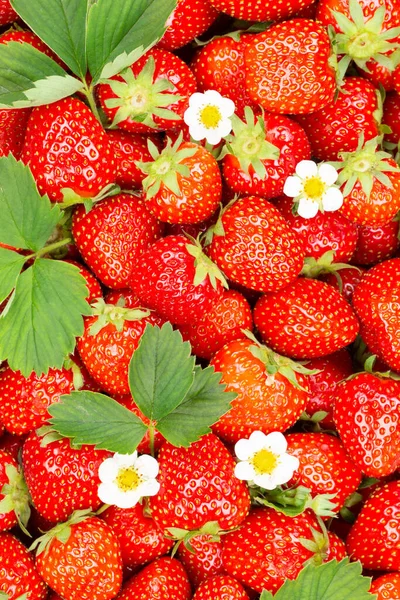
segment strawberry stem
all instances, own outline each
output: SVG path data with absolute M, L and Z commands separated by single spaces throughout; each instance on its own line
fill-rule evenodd
M 34 253 L 30 254 L 31 255 L 26 256 L 26 260 L 29 260 L 33 258 L 38 258 L 42 256 L 50 253 L 59 248 L 64 246 L 68 244 L 72 241 L 72 237 L 68 237 L 61 240 L 48 245 Z

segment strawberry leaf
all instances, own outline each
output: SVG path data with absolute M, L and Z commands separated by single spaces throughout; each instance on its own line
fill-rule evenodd
M 5 249 L 0 247 L 0 302 L 3 302 L 12 291 L 15 285 L 26 258 L 13 251 Z
M 98 83 L 100 79 L 105 79 L 113 76 L 132 64 L 161 38 L 166 28 L 166 21 L 176 5 L 177 0 L 98 0 L 90 8 L 88 16 L 87 37 L 87 54 L 89 69 L 93 79 L 93 84 Z
M 43 105 L 71 95 L 83 88 L 83 82 L 69 75 L 51 58 L 28 43 L 23 43 L 11 41 L 6 44 L 0 44 L 0 108 L 19 108 Z
M 49 259 L 37 258 L 34 263 L 19 276 L 13 293 L 0 317 L 0 360 L 7 360 L 11 369 L 21 371 L 26 378 L 34 371 L 39 375 L 48 371 L 50 366 L 61 368 L 66 357 L 75 349 L 75 338 L 83 333 L 83 314 L 90 314 L 90 308 L 85 299 L 87 295 L 86 281 L 77 267 L 66 262 Z
M 31 29 L 62 59 L 75 75 L 83 79 L 86 73 L 86 53 L 85 46 L 87 2 L 80 0 L 28 0 L 10 0 L 14 9 Z
M 232 392 L 225 392 L 225 386 L 219 383 L 223 374 L 214 371 L 214 367 L 210 366 L 203 370 L 196 366 L 194 381 L 184 400 L 170 413 L 157 423 L 157 428 L 164 436 L 170 442 L 176 446 L 188 447 L 190 444 L 211 431 L 210 426 L 231 408 L 230 402 L 237 396 Z
M 71 438 L 75 446 L 83 444 L 92 444 L 99 448 L 122 454 L 132 454 L 147 431 L 147 426 L 131 411 L 111 398 L 103 394 L 86 391 L 79 391 L 61 397 L 60 402 L 49 406 L 49 413 L 53 416 L 50 420 L 51 426 L 62 435 Z
M 260 596 L 260 600 L 314 600 L 374 600 L 377 596 L 368 592 L 372 579 L 361 575 L 362 569 L 360 562 L 350 563 L 348 557 L 339 562 L 335 560 L 316 566 L 310 563 L 303 569 L 295 580 L 287 580 L 274 596 L 269 591 L 263 591 Z
M 158 421 L 175 409 L 182 401 L 193 383 L 194 375 L 194 358 L 191 354 L 191 348 L 189 342 L 183 342 L 182 337 L 179 331 L 174 331 L 171 324 L 167 322 L 160 328 L 148 324 L 132 357 L 129 367 L 129 384 L 133 398 L 143 414 L 153 421 Z
M 0 212 L 1 216 L 0 223 L 0 242 L 16 248 L 27 249 L 37 251 L 41 249 L 52 233 L 61 215 L 59 207 L 51 204 L 47 196 L 41 197 L 38 192 L 35 181 L 29 168 L 18 161 L 11 154 L 6 157 L 0 157 Z

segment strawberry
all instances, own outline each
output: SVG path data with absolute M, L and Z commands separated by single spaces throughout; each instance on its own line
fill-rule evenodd
M 399 219 L 395 219 L 384 224 L 375 226 L 369 225 L 361 225 L 358 229 L 358 237 L 357 246 L 351 260 L 352 263 L 358 265 L 373 265 L 388 259 L 392 257 L 396 252 L 400 245 Z
M 66 600 L 109 600 L 114 599 L 120 588 L 122 579 L 122 566 L 118 541 L 109 526 L 96 516 L 87 516 L 79 510 L 71 516 L 69 521 L 57 525 L 41 537 L 35 540 L 34 545 L 37 549 L 36 556 L 36 567 L 39 573 L 50 587 Z
M 255 196 L 241 197 L 226 206 L 217 223 L 213 228 L 213 235 L 211 243 L 207 246 L 207 253 L 230 280 L 241 285 L 253 290 L 262 291 L 278 290 L 286 286 L 297 277 L 303 265 L 304 253 L 300 242 L 278 210 L 269 202 L 261 197 Z
M 400 455 L 399 451 L 400 435 L 400 383 L 390 378 L 367 372 L 356 373 L 353 377 L 339 383 L 333 393 L 334 409 L 333 415 L 339 435 L 349 455 L 353 461 L 366 475 L 379 478 L 392 473 L 400 466 Z
M 217 521 L 220 529 L 231 529 L 237 527 L 249 512 L 250 498 L 247 486 L 244 482 L 236 478 L 234 474 L 235 461 L 225 445 L 213 434 L 206 434 L 187 448 L 178 448 L 166 441 L 158 454 L 160 491 L 149 499 L 149 505 L 153 519 L 164 531 L 173 535 L 175 528 L 183 529 L 187 532 L 200 529 L 211 521 Z
M 79 449 L 71 448 L 68 438 L 57 439 L 46 444 L 46 439 L 41 438 L 36 432 L 32 432 L 24 442 L 22 455 L 24 476 L 34 504 L 39 513 L 50 522 L 55 523 L 65 520 L 76 510 L 81 510 L 91 508 L 96 509 L 100 507 L 101 503 L 97 495 L 97 489 L 100 483 L 98 476 L 99 465 L 112 454 L 105 450 L 96 450 L 93 446 L 83 445 Z
M 179 543 L 177 548 L 176 555 L 185 568 L 191 583 L 194 588 L 198 587 L 200 583 L 221 574 L 225 574 L 225 570 L 222 563 L 222 537 L 217 534 L 207 533 L 191 536 L 189 544 Z
M 18 538 L 7 532 L 0 532 L 0 595 L 5 593 L 7 600 L 20 600 L 26 596 L 30 600 L 46 600 L 48 588 L 42 578 L 36 570 L 33 558 L 31 554 Z
M 376 600 L 384 600 L 388 598 L 395 600 L 400 600 L 400 573 L 387 573 L 380 576 L 373 580 L 369 592 L 372 594 L 377 594 Z
M 225 600 L 229 597 L 229 600 L 249 600 L 249 597 L 242 585 L 234 578 L 226 575 L 218 575 L 210 578 L 200 584 L 193 596 L 193 600 L 210 600 L 211 598 L 214 600 Z
M 395 91 L 387 93 L 383 105 L 383 109 L 382 124 L 390 128 L 391 132 L 384 131 L 384 141 L 397 145 L 400 140 L 400 122 L 399 118 L 400 106 L 400 95 Z
M 225 280 L 217 267 L 205 256 L 199 243 L 189 240 L 185 235 L 168 235 L 152 244 L 149 248 L 142 253 L 134 268 L 130 282 L 130 286 L 146 307 L 156 311 L 158 315 L 178 325 L 196 321 L 212 308 L 221 296 Z
M 6 156 L 10 153 L 14 155 L 16 159 L 19 159 L 21 154 L 24 141 L 27 124 L 32 109 L 27 108 L 25 109 L 0 109 L 0 156 Z
M 86 264 L 103 284 L 114 289 L 121 289 L 127 287 L 136 260 L 145 248 L 162 236 L 162 226 L 157 219 L 153 217 L 146 208 L 143 197 L 122 193 L 97 203 L 87 214 L 83 206 L 78 206 L 75 210 L 72 223 L 72 233 L 76 244 Z
M 66 189 L 72 190 L 73 193 L 83 197 L 94 197 L 106 186 L 114 182 L 116 177 L 116 162 L 106 135 L 102 127 L 88 107 L 79 99 L 68 97 L 51 104 L 33 108 L 28 122 L 21 160 L 30 167 L 41 194 L 47 194 L 51 200 L 62 203 Z
M 221 383 L 226 384 L 226 390 L 235 392 L 237 396 L 232 402 L 232 408 L 213 425 L 213 431 L 223 439 L 230 443 L 235 443 L 242 438 L 248 437 L 254 430 L 260 430 L 266 434 L 275 431 L 284 431 L 294 424 L 305 409 L 309 395 L 307 379 L 304 374 L 307 370 L 295 362 L 275 354 L 267 348 L 250 339 L 232 341 L 218 350 L 209 363 L 222 375 Z
M 290 0 L 285 3 L 277 1 L 272 1 L 267 4 L 252 0 L 210 0 L 211 4 L 219 10 L 236 18 L 251 21 L 272 21 L 285 19 L 294 13 L 311 4 L 313 0 Z
M 367 269 L 360 267 L 355 268 L 340 268 L 335 271 L 337 272 L 322 274 L 320 278 L 323 281 L 336 288 L 351 305 L 354 291 Z
M 170 51 L 178 49 L 187 44 L 204 33 L 210 27 L 217 17 L 219 13 L 208 0 L 178 0 L 176 8 L 169 17 L 166 31 L 157 46 Z
M 257 300 L 253 312 L 254 323 L 260 334 L 263 341 L 277 352 L 295 358 L 302 359 L 328 355 L 346 346 L 355 340 L 359 327 L 357 318 L 351 307 L 338 291 L 328 284 L 318 280 L 302 278 L 298 278 L 278 292 L 266 293 Z
M 0 0 L 0 26 L 6 25 L 14 21 L 19 19 L 18 15 L 11 6 L 10 0 Z
M 0 531 L 5 531 L 11 529 L 18 524 L 26 533 L 26 527 L 30 514 L 28 490 L 22 472 L 18 463 L 11 454 L 4 450 L 0 449 Z
M 360 560 L 365 569 L 384 571 L 400 571 L 399 545 L 400 531 L 400 481 L 396 480 L 380 485 L 375 490 L 365 502 L 347 537 L 346 544 L 347 551 L 353 560 Z
M 191 596 L 191 591 L 190 584 L 185 571 L 180 562 L 176 559 L 167 556 L 156 559 L 128 580 L 124 585 L 121 592 L 118 596 L 118 600 L 158 600 L 162 598 L 164 600 L 190 600 Z
M 178 126 L 188 105 L 188 99 L 197 89 L 195 77 L 184 61 L 170 51 L 159 48 L 152 48 L 131 66 L 118 75 L 97 86 L 97 94 L 101 107 L 114 126 L 137 133 L 147 133 L 152 132 L 156 129 L 162 131 L 172 129 Z
M 269 112 L 296 114 L 315 112 L 333 100 L 335 92 L 335 71 L 330 65 L 332 53 L 329 37 L 325 28 L 315 21 L 308 19 L 290 19 L 273 25 L 265 32 L 253 35 L 251 39 L 247 39 L 244 52 L 245 60 L 247 92 L 254 102 L 259 104 Z
M 65 259 L 65 261 L 78 267 L 81 275 L 85 278 L 88 291 L 88 295 L 86 299 L 89 305 L 90 304 L 103 296 L 102 287 L 97 279 L 90 270 L 77 261 L 70 259 Z

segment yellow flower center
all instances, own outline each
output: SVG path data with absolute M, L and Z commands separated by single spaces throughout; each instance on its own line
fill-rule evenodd
M 119 471 L 115 481 L 119 489 L 124 492 L 132 491 L 138 487 L 142 481 L 141 477 L 138 474 L 134 467 L 122 467 Z
M 277 457 L 274 453 L 267 449 L 263 448 L 254 454 L 250 462 L 251 462 L 256 472 L 261 475 L 266 474 L 270 474 L 274 471 L 277 466 L 278 462 Z
M 201 109 L 199 116 L 201 124 L 208 129 L 215 129 L 221 121 L 222 117 L 221 113 L 218 107 L 214 105 L 208 105 Z
M 318 176 L 314 176 L 306 179 L 303 186 L 304 192 L 310 199 L 314 201 L 320 198 L 323 194 L 325 190 L 325 185 L 323 181 Z

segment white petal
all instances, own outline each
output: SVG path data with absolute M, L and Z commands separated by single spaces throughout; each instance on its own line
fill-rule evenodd
M 130 508 L 136 505 L 139 501 L 141 497 L 138 488 L 137 490 L 128 492 L 123 492 L 118 489 L 116 495 L 115 493 L 113 504 L 118 507 L 124 509 Z
M 199 141 L 205 138 L 208 130 L 198 122 L 194 122 L 190 124 L 189 125 L 189 132 L 191 136 L 195 141 Z
M 98 487 L 98 496 L 101 501 L 106 504 L 114 504 L 115 495 L 118 491 L 118 487 L 110 483 L 101 483 Z
M 205 130 L 205 135 L 203 136 L 209 144 L 213 145 L 217 145 L 221 140 L 223 136 L 217 131 L 219 130 L 207 129 L 209 130 Z
M 231 99 L 227 98 L 221 97 L 220 102 L 220 107 L 221 111 L 224 116 L 224 117 L 228 117 L 232 116 L 235 110 L 235 105 L 233 101 Z
M 196 109 L 196 113 L 198 111 L 199 107 L 203 106 L 206 102 L 206 100 L 203 93 L 198 92 L 194 92 L 189 98 L 189 107 L 192 108 Z
M 319 208 L 319 204 L 304 197 L 300 199 L 299 204 L 297 209 L 298 215 L 304 218 L 311 218 L 315 217 L 318 212 Z
M 292 478 L 293 474 L 297 469 L 299 465 L 299 461 L 296 457 L 286 454 L 280 458 L 282 459 L 279 465 L 272 474 L 272 478 L 276 486 L 277 485 L 281 485 L 288 482 Z
M 193 123 L 197 122 L 198 120 L 198 109 L 196 108 L 190 108 L 189 106 L 189 108 L 185 110 L 183 117 L 184 118 L 184 122 L 189 126 Z
M 105 482 L 103 483 L 111 482 L 115 479 L 118 473 L 119 467 L 113 457 L 111 457 L 104 460 L 100 465 L 98 470 L 98 474 L 100 481 Z
M 138 455 L 137 451 L 136 451 L 131 454 L 117 454 L 119 453 L 114 454 L 113 459 L 116 464 L 118 467 L 125 466 L 130 466 L 134 464 L 135 464 Z
M 329 211 L 336 211 L 342 206 L 343 202 L 343 195 L 339 188 L 330 187 L 323 196 L 322 201 L 323 206 L 324 210 Z
M 338 177 L 338 173 L 336 169 L 331 165 L 327 163 L 321 163 L 318 167 L 318 174 L 321 179 L 329 186 L 334 184 Z
M 155 479 L 150 479 L 145 481 L 139 486 L 137 490 L 141 497 L 142 496 L 152 496 L 156 495 L 159 491 L 160 487 L 160 483 Z
M 220 106 L 222 97 L 220 93 L 218 91 L 209 89 L 210 90 L 206 90 L 203 94 L 204 100 L 207 104 L 211 104 L 215 105 Z
M 255 471 L 252 465 L 245 461 L 241 461 L 235 465 L 234 474 L 238 479 L 245 480 L 253 480 L 255 475 Z
M 236 443 L 234 447 L 234 451 L 236 455 L 239 460 L 244 461 L 248 459 L 253 453 L 252 447 L 251 444 L 248 439 L 242 439 L 237 442 Z
M 266 436 L 265 439 L 264 447 L 272 451 L 273 454 L 280 455 L 285 453 L 287 449 L 287 442 L 285 436 L 280 432 L 272 432 Z
M 283 193 L 287 196 L 292 197 L 296 197 L 302 192 L 303 186 L 302 180 L 297 176 L 288 176 L 284 184 Z
M 140 476 L 145 477 L 149 479 L 156 477 L 159 471 L 159 465 L 156 459 L 149 455 L 143 454 L 137 458 L 135 465 L 137 472 Z
M 298 176 L 302 179 L 316 175 L 317 175 L 318 171 L 317 165 L 314 161 L 308 160 L 301 160 L 296 166 L 295 171 Z
M 249 437 L 249 442 L 253 451 L 253 453 L 257 452 L 265 447 L 265 446 L 267 435 L 265 434 L 261 431 L 255 430 L 257 431 L 253 431 Z
M 273 477 L 273 473 L 271 474 L 257 474 L 253 479 L 254 483 L 259 486 L 263 488 L 268 490 L 272 490 L 276 488 L 278 486 L 275 482 Z

